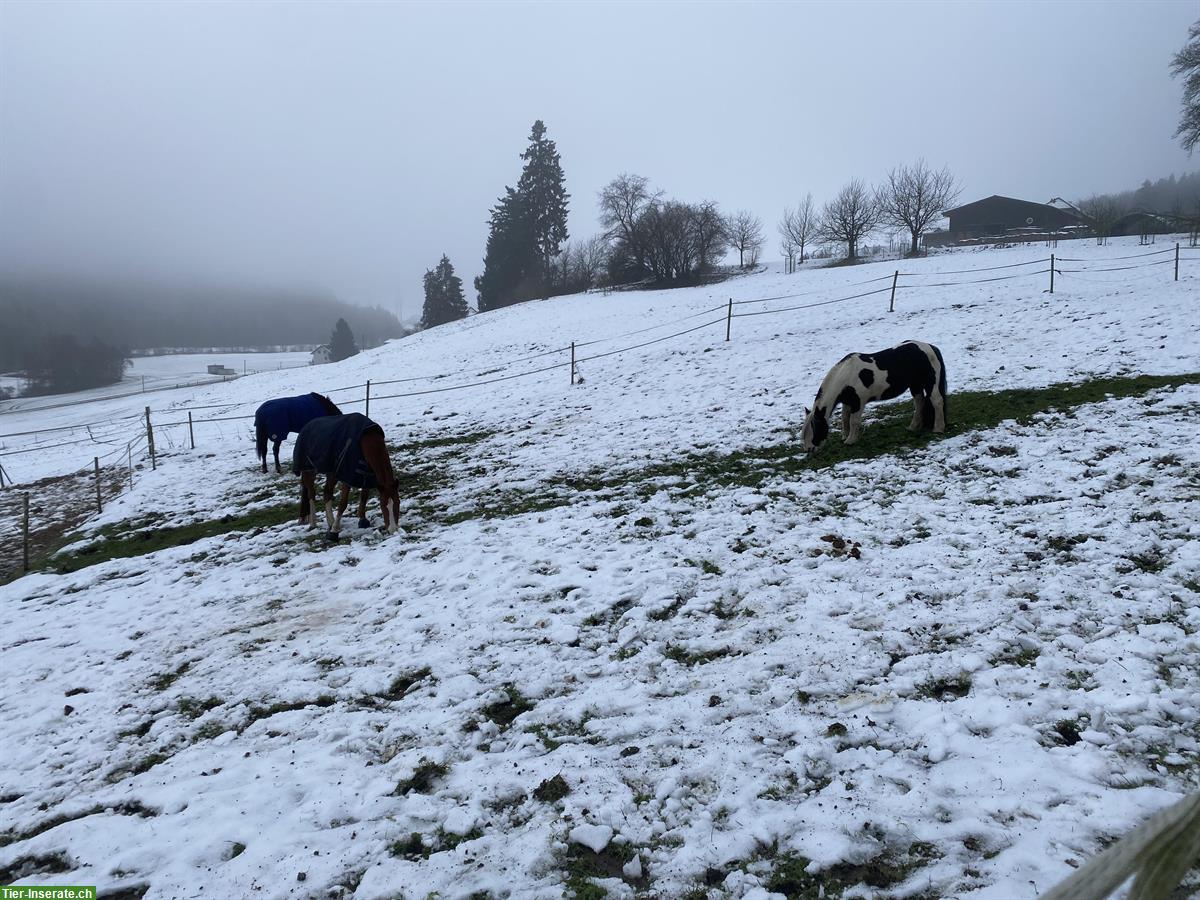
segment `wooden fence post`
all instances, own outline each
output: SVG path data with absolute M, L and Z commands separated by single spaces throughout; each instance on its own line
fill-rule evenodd
M 127 458 L 129 478 L 129 490 L 132 492 L 134 480 L 134 473 L 132 463 L 132 443 L 127 443 Z
M 98 457 L 94 457 L 94 465 L 95 483 L 97 510 L 98 513 L 102 512 L 102 501 L 100 475 L 100 470 Z
M 195 448 L 193 424 L 193 420 L 192 411 L 188 411 L 189 436 L 191 449 Z
M 1174 276 L 1176 283 L 1179 279 L 1179 266 L 1180 246 L 1179 242 L 1175 242 Z
M 366 383 L 365 408 L 364 416 L 369 418 L 370 396 L 371 383 L 369 378 Z
M 726 343 L 730 340 L 731 329 L 732 311 L 733 302 L 731 297 L 729 298 L 727 310 L 727 318 Z
M 889 307 L 889 312 L 894 312 L 894 305 L 895 295 L 898 279 L 899 272 L 896 270 L 893 277 L 893 282 L 891 288 Z
M 576 357 L 575 352 L 575 342 L 572 340 L 570 347 L 571 356 L 570 367 L 570 382 L 572 386 L 575 382 L 576 365 L 575 360 Z
M 0 489 L 3 489 L 5 486 L 5 473 L 2 464 L 0 464 Z
M 156 457 L 154 439 L 151 420 L 151 414 L 150 409 L 147 405 L 145 409 L 146 429 L 147 433 L 148 447 L 152 462 L 152 470 L 156 470 Z
M 1055 254 L 1050 254 L 1050 281 L 1049 294 L 1054 294 L 1055 257 Z
M 29 572 L 29 495 L 26 491 L 23 496 L 23 572 Z

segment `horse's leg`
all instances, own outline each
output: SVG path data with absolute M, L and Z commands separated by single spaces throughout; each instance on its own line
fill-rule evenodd
M 946 429 L 945 414 L 945 396 L 941 391 L 939 386 L 935 384 L 931 391 L 929 400 L 927 402 L 931 404 L 933 412 L 933 431 L 937 433 L 944 433 Z
M 845 444 L 855 444 L 859 439 L 861 431 L 862 413 L 861 409 L 849 415 L 849 436 L 845 438 Z
M 915 432 L 919 430 L 923 427 L 924 417 L 924 406 L 927 401 L 923 389 L 916 387 L 910 389 L 914 402 L 914 412 L 912 420 L 907 429 L 911 432 Z
M 342 483 L 341 487 L 336 518 L 333 526 L 331 530 L 335 534 L 340 534 L 341 520 L 348 505 L 351 489 L 350 485 Z
M 273 451 L 275 466 L 277 474 L 282 474 L 282 469 L 280 463 L 280 450 L 282 439 L 275 441 L 273 445 Z M 264 471 L 266 471 L 265 464 L 265 457 L 264 460 Z
M 367 507 L 370 494 L 370 489 L 365 487 L 360 490 L 358 509 L 358 524 L 360 529 L 364 529 L 370 527 L 370 521 L 367 517 Z
M 300 524 L 308 524 L 310 528 L 315 526 L 315 504 L 313 498 L 315 494 L 315 473 L 305 470 L 301 475 L 301 490 Z
M 842 403 L 842 434 L 844 442 L 850 443 L 851 423 L 852 413 L 847 405 Z
M 331 473 L 327 478 L 323 493 L 325 513 L 328 529 L 330 533 L 334 533 L 333 501 L 333 497 L 335 485 L 335 478 Z

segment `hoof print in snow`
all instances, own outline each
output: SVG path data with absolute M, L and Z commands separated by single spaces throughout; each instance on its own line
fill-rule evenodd
M 70 705 L 64 705 L 63 712 L 64 716 L 68 716 L 74 712 L 74 707 Z
M 1058 742 L 1066 746 L 1073 746 L 1081 741 L 1081 735 L 1078 723 L 1072 720 L 1065 720 L 1057 722 L 1053 729 L 1053 735 Z
M 606 826 L 596 826 L 584 825 L 572 830 L 566 863 L 568 873 L 567 886 L 572 889 L 577 897 L 603 896 L 596 891 L 593 879 L 619 879 L 634 887 L 641 887 L 647 884 L 646 874 L 637 850 L 629 844 L 610 844 L 611 829 Z M 605 839 L 599 851 L 594 850 L 576 837 L 586 839 L 594 845 Z
M 555 803 L 570 793 L 569 785 L 560 774 L 542 782 L 533 792 L 533 798 L 546 803 Z
M 846 726 L 839 722 L 835 722 L 829 725 L 825 733 L 826 737 L 836 737 L 846 735 L 848 730 Z
M 622 749 L 619 755 L 624 758 L 638 754 L 640 752 L 640 748 L 636 746 L 629 746 Z
M 447 766 L 435 763 L 427 759 L 422 759 L 415 768 L 412 776 L 399 782 L 394 792 L 395 796 L 403 796 L 410 793 L 427 794 L 432 792 L 435 781 L 445 776 L 449 770 Z
M 307 877 L 306 872 L 298 872 L 296 881 L 301 882 L 306 881 Z

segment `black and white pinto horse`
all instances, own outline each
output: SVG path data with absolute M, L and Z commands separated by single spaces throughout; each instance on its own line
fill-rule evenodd
M 822 381 L 810 412 L 807 408 L 802 437 L 802 449 L 812 453 L 829 435 L 829 419 L 836 405 L 841 404 L 843 441 L 847 444 L 857 443 L 861 432 L 862 409 L 868 402 L 891 399 L 909 390 L 913 396 L 915 408 L 909 431 L 916 431 L 923 427 L 944 433 L 946 426 L 946 374 L 942 354 L 936 346 L 918 341 L 907 341 L 897 346 L 871 354 L 851 353 L 834 365 Z

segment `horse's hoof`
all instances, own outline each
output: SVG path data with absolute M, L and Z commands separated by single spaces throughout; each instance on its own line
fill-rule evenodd
M 364 517 L 359 519 L 358 524 L 359 529 L 365 529 L 369 528 L 371 523 L 369 519 Z
M 328 531 L 325 535 L 325 540 L 330 543 L 338 543 L 340 539 L 340 536 L 338 532 Z

